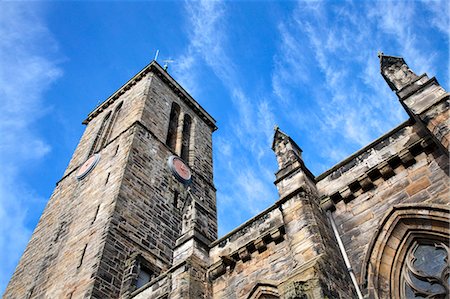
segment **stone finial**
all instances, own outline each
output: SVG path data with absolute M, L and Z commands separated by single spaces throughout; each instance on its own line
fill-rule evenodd
M 275 130 L 272 146 L 272 149 L 275 153 L 277 157 L 277 161 L 280 169 L 284 168 L 287 165 L 295 161 L 302 161 L 302 151 L 300 147 L 286 134 L 280 130 L 278 126 L 275 126 L 274 130 Z
M 400 91 L 401 89 L 410 84 L 418 77 L 415 73 L 411 71 L 406 63 L 403 58 L 399 57 L 389 56 L 384 55 L 381 51 L 378 54 L 380 61 L 381 74 L 391 89 L 396 92 Z
M 278 164 L 278 171 L 275 173 L 276 179 L 274 183 L 277 187 L 280 199 L 285 198 L 301 191 L 312 192 L 316 192 L 315 179 L 314 175 L 311 173 L 305 165 L 302 158 L 302 150 L 289 136 L 276 127 L 272 145 L 272 149 L 275 153 Z

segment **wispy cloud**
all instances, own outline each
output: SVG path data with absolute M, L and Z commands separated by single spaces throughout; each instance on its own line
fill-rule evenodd
M 415 21 L 416 10 L 418 9 L 414 3 L 403 1 L 386 1 L 384 2 L 379 2 L 375 5 L 367 8 L 367 13 L 368 17 L 373 19 L 379 29 L 382 36 L 386 36 L 396 42 L 396 45 L 399 50 L 400 54 L 407 58 L 412 68 L 419 73 L 429 71 L 433 72 L 433 53 L 423 53 L 419 48 L 417 37 L 413 28 L 417 25 Z
M 285 127 L 298 128 L 293 132 L 286 133 L 302 138 L 297 142 L 309 148 L 309 152 L 305 151 L 304 158 L 314 160 L 310 166 L 314 173 L 318 174 L 381 135 L 407 118 L 406 114 L 379 74 L 377 52 L 381 50 L 393 55 L 403 55 L 415 72 L 432 72 L 435 61 L 433 54 L 426 51 L 416 32 L 417 12 L 425 8 L 420 2 L 400 1 L 367 2 L 349 1 L 331 4 L 326 1 L 299 1 L 289 15 L 281 16 L 277 24 L 278 38 L 271 68 L 271 93 L 254 94 L 255 84 L 243 83 L 241 70 L 235 63 L 232 43 L 236 42 L 230 24 L 230 6 L 227 2 L 213 1 L 185 2 L 189 44 L 181 58 L 183 67 L 176 71 L 176 77 L 201 95 L 200 73 L 204 74 L 204 66 L 219 81 L 230 96 L 229 114 L 224 118 L 214 146 L 216 171 L 223 176 L 216 176 L 216 184 L 222 189 L 218 191 L 219 212 L 237 207 L 252 214 L 272 203 L 276 196 L 272 183 L 276 168 L 270 146 L 274 125 L 279 119 Z M 427 8 L 434 19 L 438 19 L 437 8 Z M 221 232 L 230 228 L 221 222 Z
M 31 233 L 30 229 L 25 224 L 27 215 L 30 211 L 26 208 L 39 202 L 41 207 L 44 199 L 38 196 L 25 184 L 19 180 L 20 175 L 31 161 L 39 160 L 51 151 L 51 147 L 34 129 L 35 123 L 48 112 L 43 105 L 43 95 L 49 87 L 61 74 L 61 69 L 57 67 L 53 57 L 58 50 L 57 45 L 39 15 L 39 9 L 34 5 L 32 9 L 25 3 L 7 3 L 3 2 L 1 6 L 0 29 L 0 66 L 0 104 L 2 108 L 2 116 L 0 120 L 0 167 L 2 171 L 2 177 L 0 181 L 0 246 L 2 253 L 0 257 L 0 293 L 2 293 L 15 267 L 15 263 L 23 251 Z
M 425 3 L 425 7 L 431 14 L 431 24 L 437 28 L 449 38 L 450 36 L 450 4 L 448 1 L 428 0 L 421 0 Z
M 228 92 L 231 102 L 229 120 L 221 127 L 222 133 L 218 141 L 215 145 L 216 161 L 216 171 L 226 171 L 228 179 L 215 176 L 220 181 L 217 185 L 223 188 L 217 192 L 219 208 L 219 218 L 221 234 L 232 228 L 226 222 L 225 214 L 233 208 L 240 218 L 249 213 L 254 214 L 261 210 L 274 200 L 274 189 L 272 185 L 273 170 L 268 170 L 265 160 L 273 158 L 270 149 L 270 141 L 272 137 L 274 118 L 270 102 L 264 99 L 249 99 L 247 92 L 240 83 L 236 66 L 230 58 L 228 41 L 229 35 L 227 28 L 227 10 L 225 4 L 219 1 L 184 2 L 188 18 L 190 43 L 187 49 L 187 54 L 182 56 L 195 59 L 188 68 L 193 67 L 195 61 L 206 64 Z M 239 209 L 247 212 L 240 214 Z M 186 81 L 188 85 L 195 85 Z
M 326 1 L 300 1 L 291 16 L 281 21 L 279 25 L 280 44 L 274 58 L 275 69 L 272 75 L 272 93 L 284 102 L 288 111 L 290 124 L 294 126 L 301 119 L 306 133 L 303 137 L 305 143 L 313 144 L 323 162 L 316 165 L 333 164 L 406 119 L 406 115 L 392 92 L 390 92 L 379 74 L 379 65 L 376 55 L 378 50 L 385 50 L 387 54 L 404 56 L 412 69 L 418 73 L 433 72 L 434 55 L 422 49 L 415 30 L 416 26 L 417 11 L 424 8 L 419 3 L 407 1 L 343 2 L 338 5 L 328 5 Z M 300 88 L 308 91 L 308 99 L 291 97 L 301 95 Z M 282 79 L 296 76 L 298 81 Z M 315 107 L 314 113 L 310 113 L 311 107 Z

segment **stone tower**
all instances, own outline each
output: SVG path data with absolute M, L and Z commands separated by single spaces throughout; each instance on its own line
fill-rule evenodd
M 181 262 L 195 255 L 188 249 L 207 247 L 209 243 L 217 238 L 216 203 L 212 164 L 212 133 L 216 128 L 214 119 L 163 69 L 153 61 L 90 113 L 84 122 L 86 129 L 63 176 L 57 185 L 5 292 L 4 298 L 128 298 L 137 289 L 174 266 L 174 260 Z

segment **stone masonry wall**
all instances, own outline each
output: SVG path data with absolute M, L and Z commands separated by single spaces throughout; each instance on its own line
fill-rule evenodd
M 172 104 L 156 96 L 162 96 L 161 91 L 171 93 L 156 77 L 158 67 L 147 68 L 132 79 L 91 113 L 86 121 L 87 127 L 63 176 L 50 199 L 27 248 L 5 292 L 5 298 L 46 298 L 81 297 L 108 298 L 128 295 L 132 287 L 132 275 L 123 276 L 125 272 L 131 269 L 137 253 L 155 267 L 155 272 L 167 270 L 170 266 L 174 242 L 179 237 L 181 225 L 181 211 L 188 196 L 184 187 L 174 179 L 167 167 L 167 157 L 173 153 L 164 144 L 168 121 L 152 123 L 156 115 L 165 115 Z M 191 192 L 206 208 L 207 212 L 202 218 L 208 238 L 213 239 L 217 236 L 215 201 L 215 191 L 212 181 L 211 125 L 205 125 L 204 116 L 200 117 L 173 93 L 164 99 L 177 101 L 184 111 L 190 114 L 193 122 L 191 147 L 193 180 Z M 99 151 L 100 159 L 95 168 L 82 180 L 76 179 L 76 171 L 85 162 L 96 135 L 106 114 L 114 110 L 121 102 L 122 107 L 109 138 L 104 147 Z M 151 103 L 159 101 L 166 107 L 161 111 Z M 160 84 L 148 92 L 153 79 Z M 154 123 L 152 131 L 144 125 Z
M 179 95 L 174 93 L 168 85 L 161 78 L 156 75 L 152 75 L 150 88 L 149 88 L 146 102 L 141 119 L 145 127 L 155 135 L 155 137 L 165 143 L 167 136 L 167 130 L 169 123 L 171 107 L 173 102 L 177 103 L 180 107 L 181 113 L 186 113 L 190 115 L 193 121 L 191 139 L 190 155 L 192 158 L 189 165 L 198 175 L 202 175 L 206 181 L 212 182 L 213 175 L 212 170 L 212 137 L 211 130 L 205 122 L 183 101 Z
M 106 234 L 110 215 L 114 207 L 114 201 L 117 196 L 127 156 L 126 149 L 131 143 L 130 137 L 122 134 L 102 150 L 100 159 L 97 165 L 83 180 L 79 181 L 72 172 L 58 183 L 36 228 L 30 241 L 5 293 L 5 298 L 61 298 L 73 296 L 73 298 L 86 296 L 90 293 L 94 282 L 92 277 L 96 270 Z M 120 143 L 120 149 L 116 150 Z
M 335 210 L 333 214 L 349 258 L 360 284 L 363 288 L 367 282 L 361 276 L 365 266 L 364 260 L 371 253 L 367 251 L 372 239 L 377 231 L 382 220 L 393 207 L 402 204 L 432 203 L 439 205 L 448 205 L 449 182 L 448 177 L 448 157 L 439 151 L 437 147 L 417 124 L 406 123 L 374 143 L 320 178 L 318 185 L 319 190 L 323 195 L 330 196 L 335 203 Z
M 353 290 L 342 260 L 337 249 L 333 237 L 327 229 L 328 225 L 325 216 L 321 211 L 314 198 L 302 192 L 282 203 L 275 205 L 213 244 L 210 253 L 211 258 L 210 277 L 212 281 L 212 291 L 211 298 L 248 298 L 260 284 L 272 286 L 274 294 L 283 298 L 322 298 L 352 298 Z
M 133 257 L 140 256 L 153 266 L 156 275 L 168 270 L 172 264 L 172 258 L 175 242 L 181 235 L 182 222 L 191 199 L 191 194 L 206 207 L 207 212 L 202 214 L 206 236 L 211 240 L 217 237 L 215 201 L 215 190 L 212 184 L 212 163 L 210 150 L 212 130 L 176 95 L 154 74 L 150 73 L 150 83 L 145 94 L 145 103 L 142 115 L 139 120 L 132 125 L 129 134 L 134 136 L 115 209 L 98 272 L 94 291 L 95 297 L 102 298 L 106 296 L 127 297 L 136 289 L 133 282 L 137 274 L 127 275 L 132 271 Z M 169 169 L 167 163 L 168 158 L 175 153 L 165 144 L 171 105 L 173 100 L 180 105 L 182 113 L 189 113 L 193 120 L 191 144 L 191 154 L 197 158 L 191 165 L 193 177 L 189 195 L 186 187 L 176 180 Z M 205 175 L 200 167 L 209 168 Z
M 88 122 L 85 130 L 81 138 L 65 172 L 64 176 L 73 171 L 88 158 L 88 154 L 102 123 L 105 116 L 110 112 L 114 112 L 115 108 L 122 102 L 122 108 L 116 120 L 116 124 L 112 130 L 110 140 L 112 140 L 121 133 L 132 125 L 136 121 L 140 119 L 143 111 L 145 94 L 148 87 L 150 74 L 146 74 L 141 80 L 137 81 L 134 85 L 120 93 L 120 95 L 113 99 L 110 99 L 100 106 L 97 110 L 99 114 Z

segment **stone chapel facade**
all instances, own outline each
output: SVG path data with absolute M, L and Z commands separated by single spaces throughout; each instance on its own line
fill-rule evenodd
M 57 185 L 5 292 L 4 298 L 92 298 L 175 299 L 182 298 L 203 299 L 386 298 L 449 298 L 449 177 L 448 173 L 449 133 L 449 95 L 434 78 L 415 74 L 401 58 L 380 54 L 381 73 L 411 118 L 316 178 L 304 164 L 300 147 L 285 133 L 276 127 L 272 147 L 278 162 L 275 183 L 280 196 L 273 205 L 221 238 L 217 238 L 216 203 L 212 163 L 212 133 L 217 129 L 214 119 L 154 60 L 87 116 L 86 129 L 63 176 Z

